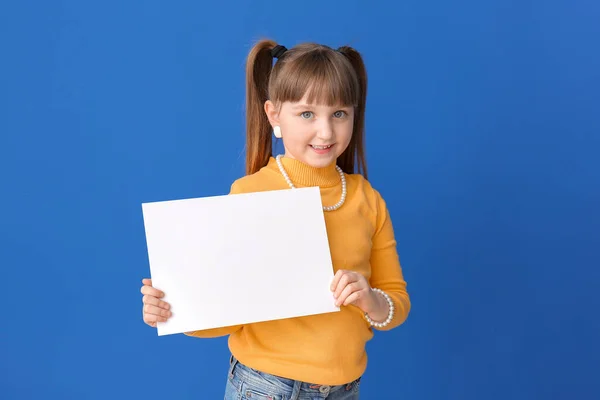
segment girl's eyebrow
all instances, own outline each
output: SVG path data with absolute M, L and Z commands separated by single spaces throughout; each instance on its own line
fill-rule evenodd
M 293 109 L 308 108 L 310 108 L 319 107 L 313 104 L 307 104 L 303 103 L 301 104 L 297 104 L 292 106 Z M 338 106 L 336 107 L 332 107 L 339 109 L 348 108 L 351 106 Z

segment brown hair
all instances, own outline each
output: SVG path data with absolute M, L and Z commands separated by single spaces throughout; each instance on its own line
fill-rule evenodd
M 264 109 L 264 104 L 268 99 L 277 104 L 285 101 L 298 102 L 308 92 L 308 102 L 316 102 L 330 106 L 339 105 L 353 105 L 355 109 L 352 137 L 348 147 L 338 158 L 338 164 L 344 172 L 351 174 L 357 172 L 367 178 L 364 136 L 364 120 L 366 101 L 367 82 L 366 71 L 361 55 L 353 48 L 344 46 L 335 50 L 327 46 L 313 43 L 300 44 L 286 51 L 273 66 L 273 57 L 270 51 L 278 45 L 275 41 L 264 39 L 255 44 L 247 57 L 246 76 L 246 174 L 253 174 L 266 165 L 272 154 L 272 129 Z

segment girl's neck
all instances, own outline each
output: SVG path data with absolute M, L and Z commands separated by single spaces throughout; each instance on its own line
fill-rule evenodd
M 325 167 L 314 167 L 299 160 L 283 156 L 281 159 L 282 165 L 295 186 L 300 187 L 316 186 L 323 187 L 332 187 L 338 185 L 341 181 L 340 176 L 335 167 L 336 163 L 334 162 Z M 268 167 L 273 168 L 279 175 L 280 172 L 274 157 L 270 158 Z

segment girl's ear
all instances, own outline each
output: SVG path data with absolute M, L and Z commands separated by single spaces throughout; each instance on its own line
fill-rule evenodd
M 268 119 L 272 127 L 280 125 L 279 124 L 279 111 L 271 100 L 267 100 L 264 105 L 264 109 Z

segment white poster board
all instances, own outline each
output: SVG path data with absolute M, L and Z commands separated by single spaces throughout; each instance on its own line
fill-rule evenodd
M 154 286 L 165 293 L 164 300 L 171 304 L 172 317 L 166 322 L 157 324 L 158 336 L 249 323 L 339 311 L 329 287 L 334 276 L 319 188 L 305 188 L 146 203 L 142 207 L 151 276 Z

